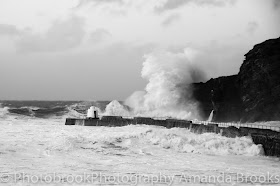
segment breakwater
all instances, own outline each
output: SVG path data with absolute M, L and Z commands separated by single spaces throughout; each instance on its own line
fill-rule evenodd
M 251 136 L 254 143 L 257 144 L 261 144 L 263 147 L 265 155 L 270 156 L 276 156 L 280 157 L 280 125 L 278 126 L 254 125 L 254 124 L 222 123 L 199 121 L 181 120 L 169 118 L 159 118 L 137 117 L 108 116 L 103 116 L 100 118 L 87 118 L 83 119 L 69 118 L 66 119 L 65 125 L 70 125 L 93 126 L 106 126 L 110 127 L 140 124 L 162 126 L 162 127 L 171 128 L 175 127 L 180 128 L 186 128 L 193 132 L 198 134 L 207 133 L 215 133 L 220 134 L 224 136 L 232 138 L 246 136 Z

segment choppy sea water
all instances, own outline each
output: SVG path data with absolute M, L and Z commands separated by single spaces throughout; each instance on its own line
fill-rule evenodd
M 186 129 L 177 128 L 167 129 L 162 127 L 142 125 L 132 125 L 121 127 L 98 127 L 64 126 L 65 116 L 82 114 L 83 112 L 69 109 L 66 113 L 60 115 L 56 114 L 48 115 L 50 117 L 37 117 L 33 115 L 25 115 L 9 112 L 7 106 L 2 104 L 0 119 L 1 128 L 0 133 L 0 184 L 7 185 L 28 185 L 32 184 L 43 185 L 131 185 L 259 185 L 280 185 L 280 158 L 263 156 L 261 146 L 254 145 L 250 137 L 234 138 L 223 137 L 218 134 L 205 133 L 200 135 L 192 133 Z M 75 108 L 72 103 L 66 107 Z M 83 110 L 80 105 L 79 109 Z

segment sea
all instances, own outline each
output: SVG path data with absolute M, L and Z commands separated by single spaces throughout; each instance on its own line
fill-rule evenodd
M 270 157 L 264 156 L 262 146 L 254 144 L 251 137 L 243 137 L 229 138 L 213 133 L 196 134 L 182 128 L 167 128 L 142 124 L 117 127 L 94 126 L 90 127 L 76 126 L 65 126 L 65 119 L 69 117 L 84 118 L 87 110 L 91 106 L 98 107 L 101 115 L 109 112 L 120 113 L 124 112 L 118 110 L 123 104 L 122 102 L 100 101 L 0 101 L 0 185 L 161 185 L 204 185 L 280 185 L 280 157 Z

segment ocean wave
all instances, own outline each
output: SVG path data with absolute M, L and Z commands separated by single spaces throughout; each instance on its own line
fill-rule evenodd
M 9 107 L 0 107 L 0 118 L 5 118 L 9 112 L 9 110 L 8 112 Z
M 34 114 L 33 110 L 31 108 L 25 107 L 21 107 L 23 108 L 8 108 L 9 113 L 14 114 L 22 115 L 27 116 L 33 116 Z
M 90 150 L 98 153 L 113 154 L 131 154 L 131 150 L 135 154 L 146 154 L 153 155 L 153 151 L 157 148 L 164 149 L 181 153 L 207 154 L 216 155 L 239 155 L 254 156 L 263 155 L 263 149 L 261 145 L 255 145 L 250 137 L 244 137 L 228 138 L 215 133 L 196 134 L 191 132 L 187 129 L 176 128 L 168 129 L 161 127 L 141 125 L 129 125 L 129 126 L 109 128 L 107 127 L 96 127 L 92 132 L 90 128 L 89 131 L 82 131 L 73 136 L 73 133 L 67 137 L 63 137 L 60 142 L 56 141 L 54 145 L 50 145 L 50 149 L 62 151 L 60 150 L 67 149 L 67 151 L 75 150 Z
M 4 104 L 6 109 L 5 112 L 0 110 L 2 117 L 7 116 L 18 116 L 36 118 L 43 118 L 47 119 L 52 118 L 59 119 L 64 119 L 68 117 L 81 118 L 85 117 L 88 109 L 92 106 L 98 107 L 98 113 L 101 114 L 107 113 L 108 114 L 113 114 L 110 112 L 108 113 L 108 110 L 113 111 L 107 108 L 113 107 L 111 106 L 117 104 L 111 104 L 116 102 L 120 105 L 122 104 L 116 101 L 111 103 L 108 101 L 94 101 L 74 102 L 72 105 L 67 102 L 63 103 L 64 102 L 50 102 L 49 104 L 46 102 L 42 102 L 41 107 L 40 104 L 41 102 L 34 101 L 34 102 L 29 101 L 25 103 L 23 100 L 19 102 L 15 102 L 9 103 Z M 118 115 L 120 111 L 119 107 L 113 109 L 115 115 Z
M 58 119 L 59 118 L 64 119 L 68 117 L 72 117 L 79 118 L 86 116 L 82 113 L 80 113 L 75 110 L 70 106 L 60 106 L 49 108 L 29 107 L 24 106 L 26 107 L 22 107 L 16 108 L 6 107 L 0 108 L 0 118 L 4 118 L 13 117 L 16 119 L 25 118 L 41 118 L 45 119 L 54 118 Z
M 116 100 L 111 101 L 108 105 L 107 105 L 103 114 L 105 115 L 118 116 L 130 116 L 131 114 L 128 107 L 122 104 Z
M 128 107 L 117 101 L 85 101 L 81 102 L 75 101 L 76 102 L 64 101 L 66 102 L 60 101 L 4 101 L 0 106 L 0 118 L 12 116 L 18 118 L 26 117 L 35 118 L 42 118 L 46 119 L 51 118 L 59 119 L 64 119 L 68 117 L 83 118 L 86 116 L 88 109 L 92 106 L 98 108 L 98 113 L 101 115 L 128 115 L 129 111 Z M 124 113 L 122 112 L 127 111 Z

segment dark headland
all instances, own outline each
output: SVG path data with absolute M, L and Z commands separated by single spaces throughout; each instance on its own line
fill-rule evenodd
M 275 39 L 270 39 L 256 45 L 245 55 L 245 59 L 242 65 L 241 65 L 239 73 L 235 75 L 215 78 L 203 83 L 193 83 L 193 97 L 200 103 L 201 115 L 206 119 L 209 115 L 212 109 L 214 108 L 214 116 L 213 120 L 219 122 L 246 122 L 269 121 L 280 121 L 280 38 Z

